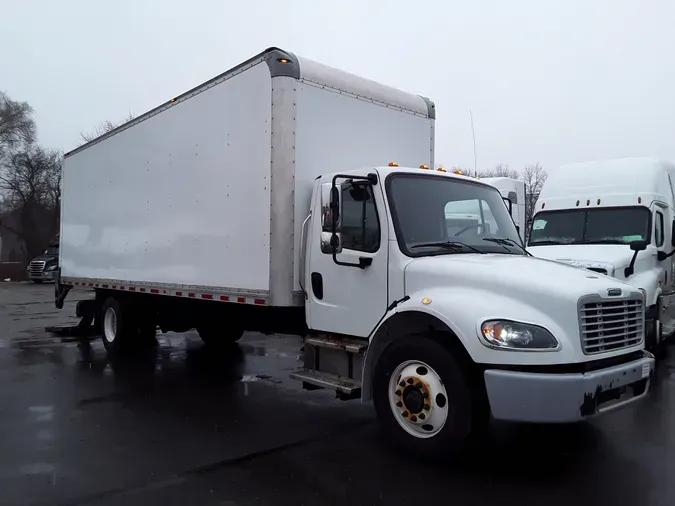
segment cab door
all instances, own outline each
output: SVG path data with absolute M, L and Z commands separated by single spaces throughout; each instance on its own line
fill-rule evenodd
M 657 267 L 660 272 L 658 278 L 661 285 L 661 296 L 658 306 L 659 320 L 661 324 L 661 331 L 663 336 L 669 336 L 675 332 L 675 254 L 663 260 L 657 260 Z M 670 253 L 675 247 L 675 235 L 673 234 L 675 226 L 675 214 L 672 208 L 665 206 L 656 206 L 654 214 L 654 239 L 659 252 Z
M 386 311 L 388 296 L 388 230 L 383 185 L 379 181 L 374 184 L 367 179 L 368 174 L 355 174 L 355 178 L 341 177 L 335 181 L 340 198 L 336 204 L 336 238 L 332 233 L 331 191 L 333 178 L 327 176 L 321 179 L 318 191 L 318 197 L 314 199 L 313 215 L 319 219 L 312 219 L 307 248 L 308 256 L 306 277 L 307 283 L 307 322 L 310 329 L 367 338 Z

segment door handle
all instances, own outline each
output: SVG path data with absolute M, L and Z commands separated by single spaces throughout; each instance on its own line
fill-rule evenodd
M 317 272 L 311 272 L 311 282 L 312 290 L 316 298 L 320 300 L 323 299 L 323 279 L 321 274 Z

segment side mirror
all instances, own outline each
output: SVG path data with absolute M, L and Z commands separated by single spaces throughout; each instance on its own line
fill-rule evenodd
M 672 228 L 671 233 L 671 245 L 674 246 L 675 246 L 675 220 L 673 220 Z
M 509 214 L 512 215 L 512 207 L 513 203 L 512 202 L 509 198 L 506 197 L 502 197 L 503 200 L 506 206 L 509 211 Z
M 630 248 L 634 253 L 629 265 L 624 270 L 624 274 L 627 279 L 630 276 L 634 273 L 634 267 L 637 256 L 640 251 L 646 250 L 648 242 L 644 240 L 637 240 L 633 241 L 629 244 Z
M 647 241 L 643 240 L 638 240 L 634 241 L 631 241 L 629 245 L 631 250 L 635 252 L 643 251 L 646 250 L 648 244 Z
M 333 187 L 331 183 L 325 183 L 321 185 L 321 224 L 323 232 L 332 232 L 333 228 L 333 216 L 335 216 L 335 222 L 336 231 L 339 231 L 341 227 L 340 211 L 342 206 L 341 197 L 341 187 L 339 186 Z
M 340 233 L 333 234 L 329 231 L 321 232 L 321 249 L 322 253 L 328 254 L 332 254 L 334 251 L 337 255 L 342 252 L 341 235 Z

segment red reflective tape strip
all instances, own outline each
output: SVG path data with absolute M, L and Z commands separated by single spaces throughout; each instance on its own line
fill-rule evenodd
M 265 300 L 263 299 L 254 299 L 254 304 L 260 305 L 264 305 L 265 304 Z
M 158 294 L 159 292 L 159 290 L 157 289 L 151 289 L 150 291 L 151 293 Z
M 221 301 L 229 301 L 229 296 L 221 295 L 220 298 Z
M 137 289 L 134 287 L 129 287 L 128 290 L 130 291 L 134 291 Z
M 144 292 L 147 290 L 144 288 L 140 288 L 140 290 L 139 288 L 140 292 Z
M 244 303 L 246 302 L 246 298 L 244 297 L 238 297 L 237 300 L 238 303 Z
M 109 285 L 105 284 L 101 285 L 103 288 L 109 288 Z
M 89 286 L 92 287 L 93 287 L 93 283 L 89 283 Z
M 190 293 L 192 292 L 188 293 L 188 297 L 191 298 L 193 298 L 197 295 L 194 293 Z
M 120 285 L 119 288 L 120 290 L 124 290 L 126 288 L 124 286 Z
M 99 287 L 99 284 L 96 284 L 93 286 L 98 287 Z
M 201 297 L 203 299 L 211 300 L 213 299 L 213 295 L 211 294 L 202 294 Z
M 176 294 L 176 296 L 182 296 L 182 292 L 181 291 L 177 291 Z

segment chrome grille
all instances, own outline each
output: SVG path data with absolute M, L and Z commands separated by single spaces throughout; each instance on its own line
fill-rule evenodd
M 581 300 L 579 310 L 580 331 L 583 353 L 588 354 L 594 354 L 618 350 L 640 344 L 644 337 L 644 306 L 641 294 L 635 294 L 628 299 L 608 300 L 592 296 Z
M 37 261 L 35 260 L 30 262 L 28 270 L 31 275 L 38 275 L 42 274 L 43 271 L 46 263 L 45 261 Z

